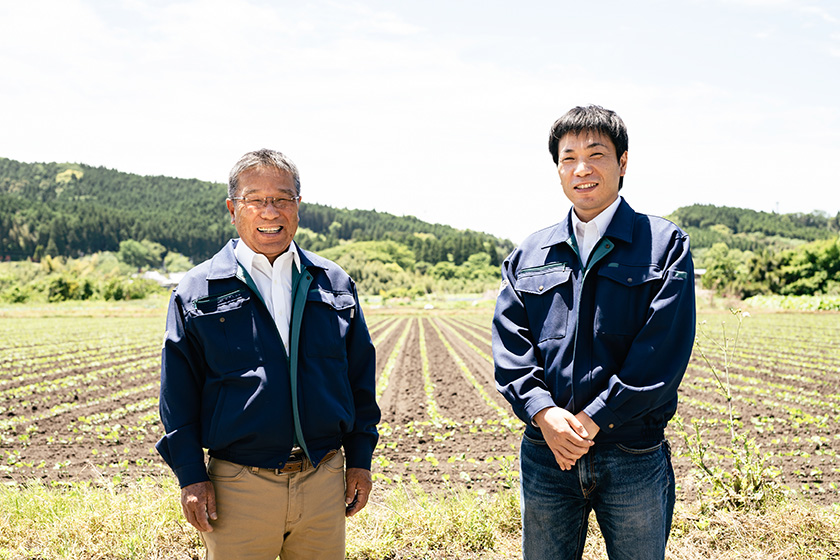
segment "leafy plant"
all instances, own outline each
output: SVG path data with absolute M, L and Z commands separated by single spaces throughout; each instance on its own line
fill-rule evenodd
M 749 313 L 736 309 L 730 309 L 731 314 L 737 319 L 737 327 L 733 337 L 727 336 L 725 320 L 721 322 L 722 339 L 717 341 L 705 328 L 705 320 L 701 323 L 699 331 L 703 339 L 723 354 L 722 368 L 718 367 L 708 356 L 700 340 L 696 341 L 695 346 L 711 372 L 718 391 L 726 401 L 724 422 L 729 432 L 729 445 L 723 447 L 723 452 L 732 460 L 728 468 L 713 460 L 710 451 L 712 442 L 704 438 L 701 422 L 696 419 L 692 422 L 693 434 L 689 434 L 680 418 L 676 419 L 679 430 L 683 436 L 690 459 L 699 469 L 702 485 L 699 491 L 707 510 L 720 508 L 731 509 L 760 510 L 780 496 L 782 488 L 775 482 L 775 472 L 769 465 L 767 455 L 761 451 L 755 440 L 739 432 L 740 423 L 733 405 L 731 368 L 744 320 L 749 317 Z

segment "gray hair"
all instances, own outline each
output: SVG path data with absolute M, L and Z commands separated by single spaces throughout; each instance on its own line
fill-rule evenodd
M 236 195 L 239 184 L 240 175 L 247 170 L 256 167 L 272 167 L 282 172 L 289 174 L 293 179 L 297 196 L 300 196 L 300 179 L 298 170 L 295 164 L 286 156 L 282 153 L 278 151 L 266 149 L 260 149 L 260 150 L 249 152 L 242 156 L 229 173 L 228 192 L 228 197 L 231 198 Z

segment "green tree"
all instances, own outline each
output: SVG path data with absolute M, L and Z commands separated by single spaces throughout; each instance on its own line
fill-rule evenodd
M 164 269 L 168 272 L 185 272 L 189 270 L 193 267 L 193 263 L 185 256 L 176 252 L 168 252 L 163 262 Z
M 119 247 L 119 256 L 122 261 L 138 269 L 149 268 L 159 268 L 164 264 L 162 258 L 165 248 L 160 244 L 152 241 L 146 240 L 139 242 L 130 239 L 120 242 Z
M 720 293 L 730 293 L 737 282 L 739 274 L 739 270 L 742 263 L 740 250 L 730 249 L 725 243 L 715 243 L 704 256 L 705 271 L 701 280 L 702 286 L 707 289 L 712 289 Z
M 780 293 L 787 295 L 802 295 L 823 294 L 835 289 L 840 280 L 840 238 L 809 243 L 796 251 L 788 251 L 782 257 L 782 262 L 779 272 L 781 283 Z
M 458 273 L 458 267 L 454 263 L 446 261 L 442 261 L 437 263 L 431 268 L 430 273 L 433 277 L 444 279 L 451 279 L 456 277 Z

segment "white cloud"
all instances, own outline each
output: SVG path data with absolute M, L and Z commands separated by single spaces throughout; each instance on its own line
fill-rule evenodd
M 835 24 L 839 22 L 840 20 L 832 14 L 827 10 L 819 6 L 811 5 L 807 5 L 800 8 L 803 13 L 814 15 L 828 23 Z

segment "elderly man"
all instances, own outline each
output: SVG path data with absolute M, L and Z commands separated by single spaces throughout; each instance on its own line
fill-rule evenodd
M 524 558 L 531 560 L 582 558 L 589 514 L 594 510 L 611 559 L 663 559 L 675 500 L 674 476 L 664 429 L 677 407 L 677 390 L 691 354 L 695 331 L 693 267 L 687 234 L 664 219 L 637 213 L 619 195 L 627 165 L 627 130 L 618 115 L 599 106 L 575 107 L 554 123 L 548 147 L 558 170 L 563 190 L 574 206 L 560 223 L 532 234 L 503 262 L 501 287 L 493 323 L 493 348 L 497 386 L 526 425 L 520 452 Z
M 239 235 L 212 258 L 191 270 L 171 295 L 162 357 L 160 411 L 166 434 L 156 446 L 179 480 L 184 517 L 201 532 L 210 559 L 313 559 L 345 558 L 345 519 L 365 507 L 372 487 L 370 466 L 378 435 L 379 409 L 375 401 L 375 353 L 358 300 L 354 282 L 336 264 L 298 247 L 293 240 L 299 222 L 300 182 L 297 167 L 279 151 L 261 150 L 245 154 L 230 172 L 227 207 Z M 205 449 L 209 450 L 209 462 L 205 465 Z

